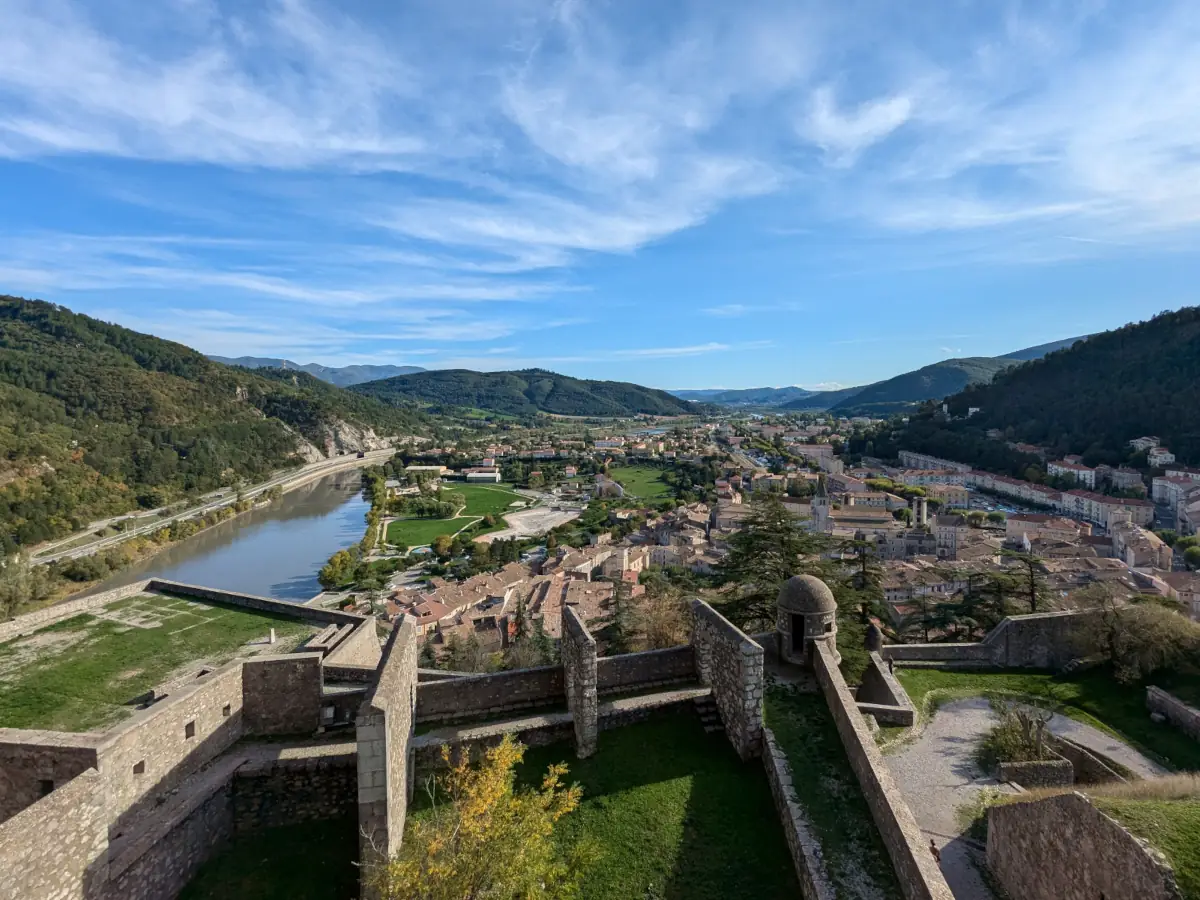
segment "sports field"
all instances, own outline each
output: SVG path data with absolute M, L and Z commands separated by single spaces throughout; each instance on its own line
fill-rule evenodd
M 202 660 L 218 664 L 245 652 L 286 652 L 314 631 L 310 625 L 261 612 L 216 606 L 167 595 L 140 595 L 74 617 L 0 646 L 0 727 L 49 729 L 75 732 L 103 729 L 135 711 L 130 701 L 158 685 L 189 664 Z M 276 631 L 277 643 L 271 647 L 267 642 L 271 627 Z M 259 648 L 245 645 L 261 641 Z
M 662 478 L 662 470 L 649 466 L 612 467 L 609 472 L 610 477 L 622 484 L 628 497 L 652 501 L 666 499 L 672 496 L 671 488 Z
M 444 490 L 447 495 L 456 494 L 465 498 L 466 504 L 455 518 L 443 519 L 403 518 L 390 522 L 387 527 L 387 540 L 391 543 L 402 543 L 410 547 L 429 545 L 439 535 L 451 535 L 474 524 L 486 515 L 500 516 L 514 509 L 512 503 L 528 503 L 527 499 L 515 493 L 507 485 L 457 484 Z M 499 529 L 505 527 L 501 521 L 494 528 Z

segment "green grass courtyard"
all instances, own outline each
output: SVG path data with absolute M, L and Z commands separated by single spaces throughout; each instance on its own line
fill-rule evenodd
M 441 535 L 452 535 L 479 522 L 484 516 L 492 515 L 500 520 L 505 513 L 513 511 L 512 503 L 528 503 L 527 499 L 511 490 L 511 486 L 498 484 L 492 485 L 462 483 L 444 488 L 446 495 L 456 494 L 465 498 L 465 504 L 456 518 L 438 519 L 412 517 L 396 519 L 387 525 L 386 540 L 393 544 L 404 544 L 410 547 L 426 546 Z M 504 528 L 504 524 L 499 520 L 494 529 Z
M 234 658 L 246 643 L 266 638 L 274 627 L 278 642 L 272 652 L 285 652 L 314 630 L 307 624 L 261 612 L 215 606 L 179 597 L 142 594 L 72 618 L 0 645 L 0 727 L 80 732 L 105 728 L 135 711 L 129 702 L 172 676 L 177 670 L 200 659 L 215 664 Z
M 671 488 L 662 478 L 662 470 L 651 466 L 613 466 L 609 472 L 610 477 L 617 481 L 624 487 L 627 497 L 650 501 L 668 499 L 673 496 Z
M 577 760 L 569 744 L 530 749 L 517 775 L 523 784 L 535 786 L 550 764 L 565 761 L 569 768 L 566 783 L 578 782 L 584 790 L 580 808 L 560 821 L 555 835 L 564 847 L 589 838 L 602 852 L 584 873 L 581 900 L 626 900 L 633 897 L 660 900 L 723 900 L 740 896 L 771 900 L 800 896 L 794 869 L 760 761 L 741 762 L 724 736 L 706 734 L 696 716 L 688 711 L 601 733 L 597 754 L 586 760 Z M 416 809 L 409 816 L 421 816 L 424 810 Z M 418 802 L 425 790 L 418 785 Z

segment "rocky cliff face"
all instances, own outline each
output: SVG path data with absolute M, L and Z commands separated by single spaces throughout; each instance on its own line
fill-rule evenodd
M 384 449 L 392 446 L 394 439 L 381 437 L 368 427 L 339 420 L 335 420 L 323 428 L 319 438 L 315 443 L 296 433 L 298 452 L 307 462 L 314 462 L 344 454 Z

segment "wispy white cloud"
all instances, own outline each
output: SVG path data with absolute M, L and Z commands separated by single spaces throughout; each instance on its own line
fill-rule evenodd
M 799 129 L 802 136 L 823 149 L 832 163 L 839 166 L 851 166 L 863 151 L 885 138 L 909 120 L 913 110 L 913 100 L 904 94 L 868 101 L 853 109 L 838 108 L 831 86 L 822 86 L 813 93 L 811 111 Z

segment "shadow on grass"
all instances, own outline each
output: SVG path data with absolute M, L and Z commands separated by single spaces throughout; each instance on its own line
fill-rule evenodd
M 662 898 L 666 900 L 715 900 L 733 897 L 794 898 L 799 892 L 791 860 L 760 761 L 741 762 L 723 735 L 707 735 L 692 712 L 681 711 L 647 722 L 602 733 L 597 754 L 587 760 L 576 760 L 569 744 L 530 749 L 519 774 L 523 782 L 536 783 L 549 764 L 566 761 L 570 769 L 568 781 L 581 783 L 585 797 L 579 810 L 562 821 L 557 835 L 566 847 L 581 839 L 591 839 L 603 853 L 585 875 L 581 896 L 586 900 L 624 900 L 628 898 Z

